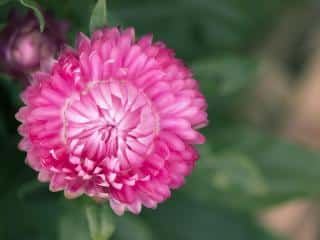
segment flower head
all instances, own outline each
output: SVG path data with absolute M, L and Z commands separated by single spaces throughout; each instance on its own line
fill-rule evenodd
M 142 205 L 153 208 L 170 196 L 170 190 L 180 187 L 184 182 L 184 177 L 191 173 L 198 155 L 193 145 L 204 143 L 205 139 L 196 129 L 207 125 L 206 101 L 198 89 L 198 82 L 193 79 L 190 71 L 174 56 L 174 52 L 166 47 L 162 42 L 152 43 L 152 36 L 145 36 L 136 42 L 133 29 L 120 30 L 116 28 L 107 28 L 94 32 L 92 40 L 80 33 L 75 49 L 68 48 L 60 56 L 49 73 L 39 72 L 33 75 L 33 82 L 25 91 L 22 96 L 25 106 L 17 113 L 17 119 L 23 123 L 19 130 L 23 138 L 19 147 L 27 153 L 26 162 L 38 172 L 40 181 L 50 181 L 50 191 L 64 190 L 65 196 L 69 198 L 79 197 L 82 193 L 99 200 L 109 200 L 111 206 L 116 213 L 120 215 L 126 210 L 136 213 L 140 212 Z
M 38 70 L 42 67 L 47 68 L 50 64 L 56 53 L 66 41 L 66 34 L 68 29 L 68 25 L 66 22 L 54 20 L 50 15 L 46 14 L 45 13 L 46 25 L 44 32 L 40 32 L 38 20 L 31 11 L 24 16 L 20 16 L 15 12 L 11 13 L 7 24 L 0 33 L 0 56 L 2 60 L 0 67 L 0 71 L 7 73 L 16 78 L 26 79 L 28 75 Z

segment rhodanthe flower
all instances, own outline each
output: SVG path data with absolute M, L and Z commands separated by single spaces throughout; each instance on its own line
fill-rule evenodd
M 50 182 L 50 191 L 64 190 L 66 198 L 74 198 L 84 194 L 99 200 L 108 200 L 114 211 L 120 216 L 126 209 L 136 214 L 140 212 L 142 205 L 152 209 L 170 196 L 171 189 L 179 188 L 185 181 L 185 176 L 190 174 L 199 156 L 193 145 L 204 143 L 205 138 L 196 130 L 207 125 L 206 100 L 199 91 L 197 81 L 193 79 L 191 71 L 179 60 L 174 57 L 174 53 L 161 42 L 152 43 L 152 36 L 145 36 L 136 42 L 133 29 L 120 30 L 116 28 L 105 28 L 95 32 L 91 39 L 82 34 L 78 37 L 76 49 L 66 48 L 53 65 L 50 73 L 38 72 L 33 75 L 33 83 L 21 94 L 25 105 L 17 114 L 17 119 L 22 122 L 19 132 L 23 137 L 19 147 L 27 153 L 26 162 L 35 170 L 39 172 L 38 180 Z
M 50 64 L 56 53 L 66 41 L 66 35 L 68 28 L 67 22 L 54 20 L 50 15 L 46 14 L 44 15 L 46 20 L 46 27 L 44 32 L 40 32 L 38 20 L 30 10 L 26 16 L 19 16 L 16 12 L 12 12 L 10 16 L 7 24 L 0 33 L 0 58 L 1 56 L 0 70 L 11 75 L 16 78 L 22 79 L 26 79 L 29 74 L 39 70 L 41 66 L 45 68 Z

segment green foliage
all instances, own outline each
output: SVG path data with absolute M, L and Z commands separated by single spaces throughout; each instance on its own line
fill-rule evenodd
M 107 20 L 108 15 L 107 14 L 107 4 L 106 0 L 98 0 L 92 12 L 91 18 L 90 21 L 90 31 L 91 33 L 95 30 L 102 27 L 106 26 L 108 21 Z
M 7 4 L 12 0 L 0 0 L 0 6 Z
M 199 200 L 205 203 L 218 202 L 227 206 L 239 209 L 250 211 L 273 206 L 289 200 L 304 197 L 316 197 L 320 195 L 320 191 L 318 187 L 317 181 L 320 177 L 320 153 L 286 141 L 278 138 L 273 137 L 251 129 L 241 129 L 224 129 L 222 134 L 216 133 L 217 138 L 205 146 L 200 148 L 202 158 L 199 162 L 197 168 L 183 191 L 190 194 Z
M 45 27 L 45 20 L 43 15 L 41 11 L 41 9 L 37 2 L 36 2 L 32 0 L 19 0 L 21 4 L 28 8 L 32 9 L 32 10 L 37 18 L 39 22 L 41 32 L 43 32 Z
M 172 199 L 160 206 L 157 211 L 145 211 L 144 216 L 155 233 L 157 237 L 156 239 L 181 240 L 211 239 L 254 240 L 274 240 L 278 239 L 273 236 L 254 222 L 252 218 L 247 214 L 236 212 L 218 205 L 213 204 L 209 207 L 200 204 L 190 199 L 189 197 L 175 193 Z
M 117 218 L 116 225 L 116 229 L 114 234 L 111 239 L 112 240 L 128 240 L 126 239 L 135 240 L 154 240 L 155 238 L 153 235 L 151 228 L 148 226 L 146 221 L 140 217 L 127 214 L 126 215 L 119 218 Z
M 130 0 L 117 0 L 108 2 L 108 15 L 105 0 L 67 0 L 63 2 L 48 0 L 38 0 L 39 5 L 33 1 L 20 0 L 21 4 L 34 10 L 38 17 L 42 30 L 45 26 L 40 9 L 49 10 L 55 17 L 70 21 L 69 41 L 71 45 L 78 31 L 88 32 L 88 22 L 92 31 L 107 24 L 107 17 L 109 24 L 135 27 L 138 35 L 152 32 L 156 40 L 163 40 L 172 48 L 176 50 L 178 56 L 190 65 L 207 99 L 210 124 L 203 131 L 207 138 L 207 144 L 199 148 L 201 157 L 194 171 L 183 188 L 172 193 L 172 198 L 159 206 L 156 210 L 144 209 L 141 217 L 128 214 L 119 218 L 111 213 L 107 202 L 102 206 L 86 199 L 68 201 L 58 193 L 48 193 L 46 184 L 35 183 L 36 176 L 34 172 L 24 165 L 24 154 L 16 150 L 19 138 L 16 132 L 18 124 L 14 116 L 21 103 L 19 96 L 23 86 L 4 75 L 0 75 L 0 155 L 2 159 L 0 171 L 0 239 L 49 240 L 85 239 L 138 240 L 158 240 L 162 239 L 175 240 L 212 239 L 235 240 L 281 240 L 256 223 L 255 212 L 298 198 L 317 198 L 320 194 L 318 183 L 320 176 L 320 153 L 289 142 L 276 136 L 271 136 L 258 129 L 254 129 L 241 120 L 241 102 L 248 96 L 248 92 L 256 83 L 256 70 L 259 63 L 251 51 L 262 42 L 284 12 L 291 8 L 304 5 L 301 1 L 283 0 L 258 1 L 250 0 L 165 0 L 161 1 L 149 0 L 134 1 Z M 0 21 L 3 23 L 9 7 L 15 4 L 1 5 L 10 1 L 1 0 Z M 20 5 L 16 4 L 20 11 L 24 9 Z
M 208 168 L 213 170 L 212 179 L 212 183 L 213 187 L 221 191 L 229 191 L 238 194 L 246 194 L 254 196 L 260 196 L 265 194 L 268 192 L 265 180 L 258 168 L 255 167 L 254 162 L 245 155 L 241 153 L 231 152 L 223 152 L 225 153 L 219 154 L 212 159 Z
M 18 199 L 14 193 L 13 193 L 0 201 L 1 205 L 0 210 L 1 213 L 0 218 L 0 239 L 21 239 L 22 237 L 26 240 L 57 240 L 57 227 L 59 214 L 61 213 L 61 208 L 58 203 L 58 202 L 53 199 L 43 199 L 43 201 L 38 201 L 34 198 L 32 200 L 23 199 L 25 200 Z
M 64 203 L 62 208 L 63 210 L 59 220 L 58 218 L 59 226 L 58 230 L 59 234 L 59 240 L 77 239 L 81 240 L 90 239 L 90 234 L 95 233 L 102 233 L 102 235 L 93 234 L 92 239 L 101 239 L 105 240 L 109 239 L 114 240 L 124 240 L 128 239 L 133 240 L 150 240 L 154 239 L 151 231 L 149 227 L 141 217 L 130 215 L 128 214 L 119 218 L 114 215 L 108 205 L 109 204 L 104 203 L 101 205 L 94 202 L 85 200 L 82 203 L 79 201 Z M 92 222 L 88 225 L 88 221 Z
M 200 81 L 203 91 L 210 99 L 212 95 L 216 97 L 218 96 L 229 97 L 237 93 L 247 87 L 252 82 L 256 68 L 256 64 L 254 60 L 248 57 L 227 56 L 229 57 L 217 57 L 213 59 L 209 59 L 197 61 L 192 64 L 192 68 L 194 72 L 195 77 Z

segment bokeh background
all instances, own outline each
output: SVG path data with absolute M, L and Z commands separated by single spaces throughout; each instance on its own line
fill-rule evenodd
M 126 215 L 122 217 L 115 217 L 106 206 L 88 207 L 89 200 L 84 198 L 72 201 L 67 200 L 59 193 L 49 193 L 47 185 L 36 182 L 36 175 L 24 162 L 24 154 L 17 150 L 18 137 L 16 128 L 18 123 L 13 116 L 21 104 L 19 95 L 25 85 L 5 74 L 0 74 L 0 240 L 88 240 L 90 230 L 86 218 L 93 211 L 100 213 L 104 231 L 110 231 L 110 240 L 205 240 L 209 239 L 228 240 L 320 240 L 320 203 L 318 199 L 320 190 L 320 2 L 313 0 L 160 0 L 108 0 L 109 23 L 123 27 L 134 26 L 138 34 L 153 33 L 156 40 L 163 40 L 192 68 L 208 101 L 210 125 L 203 131 L 207 138 L 207 143 L 199 148 L 201 158 L 185 186 L 174 192 L 172 198 L 159 206 L 156 210 L 144 209 L 140 216 Z M 88 33 L 88 23 L 95 0 L 38 0 L 39 4 L 57 18 L 66 20 L 70 23 L 69 44 L 73 45 L 75 34 L 80 31 Z M 0 6 L 0 25 L 5 26 L 10 9 L 15 8 L 22 13 L 27 10 L 12 0 L 10 4 Z

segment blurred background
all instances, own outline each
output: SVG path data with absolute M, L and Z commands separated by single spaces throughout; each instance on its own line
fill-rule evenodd
M 157 210 L 144 209 L 139 217 L 127 213 L 124 217 L 115 217 L 105 206 L 99 211 L 113 240 L 157 240 L 164 239 L 181 240 L 206 239 L 232 240 L 320 240 L 320 202 L 318 198 L 320 192 L 320 2 L 315 0 L 261 0 L 108 0 L 109 23 L 124 27 L 135 26 L 138 36 L 147 33 L 154 33 L 154 39 L 165 41 L 169 47 L 175 49 L 178 57 L 184 60 L 193 70 L 209 103 L 209 116 L 210 124 L 203 132 L 207 138 L 207 143 L 199 148 L 201 158 L 185 186 L 174 192 L 172 198 L 159 206 Z M 71 201 L 64 199 L 61 193 L 49 193 L 47 185 L 36 182 L 36 173 L 24 164 L 24 154 L 16 150 L 19 137 L 16 130 L 18 125 L 14 115 L 21 104 L 19 94 L 27 84 L 26 76 L 8 71 L 10 63 L 2 57 L 0 82 L 0 239 L 7 240 L 85 240 L 89 239 L 89 230 L 85 215 L 91 212 L 86 208 L 87 200 L 82 199 Z M 95 0 L 38 0 L 38 4 L 56 19 L 64 20 L 69 29 L 66 41 L 72 45 L 77 32 L 81 31 L 87 33 L 90 14 Z M 3 48 L 10 32 L 4 30 L 10 21 L 8 17 L 13 8 L 20 15 L 27 15 L 27 10 L 17 1 L 0 1 L 0 42 Z M 14 23 L 11 27 L 21 29 L 20 25 Z

